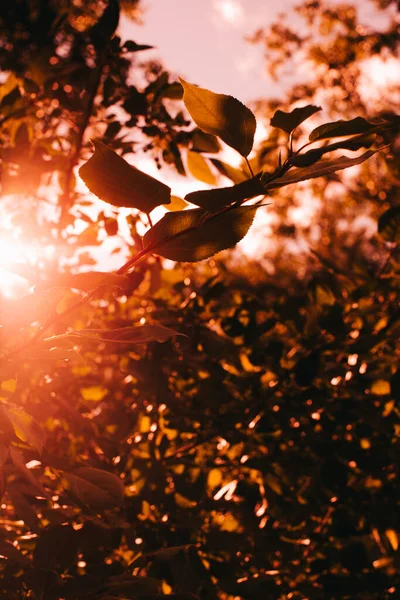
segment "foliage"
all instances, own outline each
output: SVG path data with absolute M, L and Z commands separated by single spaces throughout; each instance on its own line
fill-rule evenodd
M 235 246 L 247 233 L 269 194 L 275 203 L 293 193 L 293 184 L 316 179 L 323 186 L 348 166 L 393 164 L 399 118 L 389 113 L 337 119 L 314 127 L 304 144 L 297 129 L 320 111 L 313 103 L 274 112 L 267 140 L 251 155 L 257 120 L 250 109 L 234 98 L 173 80 L 156 65 L 147 64 L 145 88 L 128 83 L 139 68 L 133 56 L 149 48 L 117 38 L 119 3 L 60 4 L 44 0 L 38 3 L 22 2 L 0 14 L 1 66 L 8 76 L 1 88 L 1 149 L 3 202 L 13 221 L 33 242 L 57 248 L 54 262 L 43 260 L 19 270 L 35 289 L 25 297 L 1 300 L 0 489 L 3 504 L 0 543 L 1 592 L 8 598 L 159 598 L 166 594 L 177 600 L 200 598 L 388 598 L 398 583 L 398 485 L 395 477 L 399 380 L 397 262 L 398 213 L 394 202 L 379 218 L 381 264 L 377 270 L 368 257 L 351 265 L 336 263 L 324 248 L 313 251 L 322 266 L 302 281 L 292 277 L 289 287 L 274 279 L 257 281 L 253 273 L 236 271 L 216 253 Z M 219 172 L 234 184 L 189 193 L 184 202 L 172 197 L 170 187 L 123 159 L 142 145 L 160 165 L 173 165 L 178 173 L 186 174 L 185 164 L 198 179 L 214 186 Z M 96 270 L 90 251 L 104 239 L 117 239 L 118 271 L 108 273 Z M 220 141 L 236 149 L 245 161 L 239 170 L 219 159 Z M 104 204 L 79 192 L 75 177 L 78 165 L 80 178 Z M 153 225 L 151 212 L 160 206 L 170 209 Z M 24 35 L 14 34 L 17 20 Z M 173 269 L 163 258 L 177 261 Z

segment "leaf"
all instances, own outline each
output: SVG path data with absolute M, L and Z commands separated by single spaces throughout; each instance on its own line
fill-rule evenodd
M 293 166 L 302 167 L 310 166 L 319 160 L 324 154 L 340 149 L 347 149 L 352 151 L 356 151 L 364 147 L 368 148 L 374 143 L 374 139 L 371 135 L 367 136 L 363 134 L 352 138 L 310 150 L 303 154 L 295 155 L 290 158 L 290 162 Z
M 115 577 L 113 581 L 107 584 L 107 591 L 114 592 L 120 594 L 123 592 L 130 592 L 135 597 L 151 598 L 152 595 L 161 592 L 161 582 L 158 580 L 150 577 L 138 576 L 131 577 L 122 575 L 120 578 Z
M 89 190 L 102 200 L 112 205 L 138 209 L 149 214 L 156 206 L 169 203 L 171 190 L 168 186 L 131 165 L 103 143 L 95 139 L 94 143 L 95 151 L 91 158 L 80 168 L 79 173 Z
M 42 568 L 47 570 L 59 568 L 63 571 L 72 565 L 75 559 L 78 551 L 78 532 L 73 529 L 71 525 L 56 525 L 41 532 L 40 536 L 37 541 L 33 555 L 35 568 Z
M 233 167 L 227 163 L 218 159 L 210 159 L 212 164 L 216 167 L 221 174 L 226 177 L 232 181 L 236 184 L 240 183 L 248 179 L 245 173 L 240 169 Z
M 83 291 L 88 292 L 100 286 L 116 286 L 122 289 L 126 288 L 127 282 L 126 276 L 115 274 L 117 273 L 105 272 L 90 271 L 86 272 L 71 274 L 62 274 L 40 283 L 35 286 L 35 289 L 43 289 L 64 288 L 77 289 Z
M 184 200 L 179 197 L 171 195 L 171 202 L 170 204 L 162 205 L 166 208 L 171 211 L 184 210 L 187 206 L 188 208 L 188 203 Z
M 381 215 L 378 221 L 378 233 L 385 241 L 389 242 L 393 242 L 400 243 L 400 205 L 392 207 Z
M 44 431 L 37 421 L 29 414 L 23 410 L 11 407 L 5 408 L 7 415 L 13 426 L 15 433 L 19 439 L 27 443 L 37 449 L 40 454 L 43 449 L 46 437 Z
M 122 507 L 124 503 L 124 487 L 122 481 L 115 475 L 109 472 L 90 467 L 81 467 L 72 472 L 65 472 L 63 476 L 63 485 L 68 491 L 85 505 L 94 509 L 105 509 L 117 507 Z
M 192 140 L 192 150 L 197 152 L 218 153 L 221 149 L 217 138 L 213 135 L 208 134 L 204 132 L 200 129 L 196 128 L 192 133 L 191 142 Z M 181 89 L 182 91 L 182 87 L 179 83 Z
M 359 134 L 362 134 L 370 132 L 376 128 L 378 124 L 373 124 L 361 117 L 357 117 L 349 121 L 341 120 L 324 124 L 318 127 L 311 132 L 308 139 L 312 142 L 317 140 L 335 137 L 340 137 Z
M 322 111 L 321 107 L 310 105 L 297 108 L 288 113 L 280 110 L 278 110 L 271 119 L 271 126 L 277 128 L 278 128 L 290 133 L 303 122 L 317 112 Z
M 5 557 L 12 562 L 15 562 L 19 564 L 24 565 L 29 562 L 28 558 L 23 555 L 14 545 L 4 540 L 0 540 L 0 555 Z
M 141 344 L 155 341 L 160 342 L 164 342 L 176 335 L 183 335 L 176 331 L 159 324 L 149 325 L 145 325 L 119 328 L 117 329 L 84 329 L 48 338 L 44 341 L 51 341 L 56 345 L 58 340 L 71 338 L 80 340 L 87 339 L 99 342 L 103 342 L 129 344 Z
M 271 190 L 293 184 L 299 182 L 327 175 L 362 163 L 375 154 L 378 150 L 370 150 L 355 158 L 351 158 L 344 156 L 328 161 L 328 160 L 319 162 L 316 164 L 308 167 L 296 169 L 295 171 L 290 171 L 280 178 L 265 183 L 264 186 L 265 191 Z
M 89 401 L 98 402 L 102 400 L 108 393 L 107 389 L 101 386 L 92 386 L 80 388 L 81 395 L 85 401 Z
M 153 48 L 153 46 L 138 44 L 132 40 L 128 40 L 123 44 L 122 49 L 128 52 L 136 52 L 151 49 Z
M 14 464 L 20 472 L 42 496 L 47 497 L 48 495 L 42 486 L 33 475 L 31 471 L 26 467 L 25 461 L 22 455 L 16 447 L 10 446 L 9 450 L 11 458 Z
M 188 151 L 187 154 L 187 165 L 189 170 L 194 177 L 200 181 L 212 185 L 216 185 L 217 181 L 215 175 L 211 170 L 209 165 L 206 159 L 200 154 L 196 152 Z
M 18 492 L 12 490 L 12 487 L 8 489 L 8 494 L 9 494 L 17 517 L 23 520 L 26 525 L 35 533 L 38 529 L 39 520 L 37 514 L 32 505 L 25 497 L 24 495 Z
M 189 202 L 205 209 L 210 212 L 215 212 L 233 203 L 243 201 L 252 198 L 256 196 L 265 194 L 265 190 L 258 176 L 253 178 L 246 180 L 241 183 L 228 187 L 192 192 L 186 195 L 185 199 Z
M 152 246 L 153 252 L 171 260 L 187 262 L 201 261 L 225 249 L 235 246 L 247 233 L 253 221 L 257 206 L 244 206 L 230 209 L 221 213 L 207 217 L 207 213 L 201 209 L 196 209 L 177 212 L 167 214 L 151 229 L 144 235 L 144 242 L 146 246 Z
M 239 152 L 243 157 L 247 157 L 252 150 L 256 125 L 256 120 L 252 112 L 238 100 L 231 96 L 222 94 L 217 94 L 206 89 L 198 87 L 187 82 L 180 78 L 184 91 L 183 99 L 187 109 L 198 127 L 206 133 L 217 135 L 227 144 Z
M 374 395 L 388 395 L 391 393 L 391 389 L 390 382 L 382 379 L 377 379 L 379 380 L 374 381 L 371 386 L 370 389 L 370 393 Z

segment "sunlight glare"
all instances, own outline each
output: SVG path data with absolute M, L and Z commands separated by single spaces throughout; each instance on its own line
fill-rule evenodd
M 9 235 L 5 236 L 0 237 L 0 293 L 8 297 L 13 297 L 18 289 L 22 288 L 28 288 L 29 286 L 26 280 L 21 276 L 13 271 L 16 264 L 32 264 L 36 262 L 38 257 L 36 249 L 32 246 L 19 241 Z
M 238 0 L 220 0 L 215 3 L 215 8 L 219 15 L 223 20 L 231 25 L 235 26 L 239 24 L 242 19 L 244 15 L 242 6 Z

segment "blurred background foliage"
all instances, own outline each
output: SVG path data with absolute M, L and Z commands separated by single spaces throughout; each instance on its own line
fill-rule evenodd
M 6 247 L 18 241 L 34 249 L 25 263 L 17 260 L 12 269 L 36 288 L 27 295 L 1 296 L 1 361 L 0 469 L 1 474 L 0 589 L 4 598 L 134 598 L 173 594 L 176 599 L 205 598 L 293 599 L 394 598 L 399 590 L 399 486 L 397 481 L 400 377 L 399 362 L 399 140 L 347 175 L 339 173 L 272 192 L 268 221 L 256 224 L 258 261 L 232 251 L 195 266 L 149 258 L 131 274 L 125 289 L 111 288 L 53 325 L 48 335 L 84 327 L 105 328 L 157 322 L 187 335 L 163 343 L 129 347 L 108 344 L 70 345 L 55 355 L 48 344 L 29 342 L 44 322 L 74 304 L 86 286 L 60 282 L 59 275 L 91 270 L 106 246 L 118 266 L 137 248 L 146 223 L 140 214 L 114 210 L 89 196 L 75 174 L 77 166 L 91 154 L 90 138 L 99 138 L 123 155 L 150 155 L 162 172 L 188 172 L 187 149 L 207 158 L 197 175 L 235 181 L 244 176 L 219 162 L 219 145 L 192 125 L 181 101 L 181 88 L 160 63 L 145 60 L 146 46 L 120 40 L 116 31 L 121 10 L 140 21 L 140 2 L 20 0 L 0 6 L 1 233 Z M 251 42 L 265 45 L 266 67 L 275 77 L 305 61 L 310 73 L 306 83 L 296 83 L 283 98 L 255 101 L 256 114 L 270 119 L 274 111 L 312 102 L 324 106 L 324 118 L 392 118 L 400 99 L 399 83 L 374 85 L 374 76 L 398 58 L 399 3 L 381 0 L 375 5 L 391 17 L 384 31 L 362 24 L 355 5 L 308 1 L 298 6 L 293 26 L 291 16 L 253 34 Z M 253 170 L 274 169 L 287 144 L 287 134 L 271 127 L 251 160 Z M 125 506 L 120 508 L 114 474 L 124 486 Z M 305 127 L 294 142 L 302 145 Z

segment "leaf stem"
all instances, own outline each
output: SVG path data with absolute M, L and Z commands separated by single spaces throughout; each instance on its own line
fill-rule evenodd
M 256 177 L 255 176 L 250 163 L 247 157 L 245 157 L 245 160 L 249 170 L 252 178 Z

